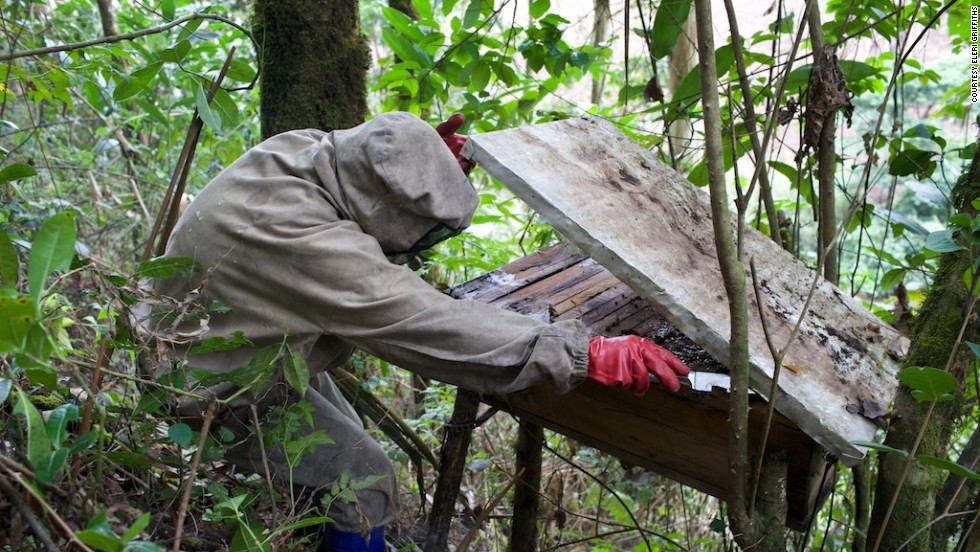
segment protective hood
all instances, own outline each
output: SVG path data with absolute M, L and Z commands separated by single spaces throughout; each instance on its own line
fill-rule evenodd
M 411 250 L 421 239 L 434 230 L 449 228 L 457 231 L 469 226 L 479 200 L 478 195 L 459 166 L 454 156 L 434 129 L 412 114 L 395 112 L 383 114 L 357 127 L 333 132 L 337 180 L 323 179 L 327 191 L 340 204 L 336 206 L 343 216 L 358 223 L 363 231 L 377 239 L 386 254 L 402 253 Z

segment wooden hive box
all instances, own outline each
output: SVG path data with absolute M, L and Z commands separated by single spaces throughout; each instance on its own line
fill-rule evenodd
M 640 397 L 588 381 L 563 396 L 555 393 L 550 385 L 542 384 L 523 392 L 501 397 L 483 397 L 488 403 L 590 446 L 722 499 L 729 489 L 727 418 L 728 412 L 727 369 L 674 328 L 664 316 L 599 264 L 568 244 L 559 244 L 520 259 L 450 291 L 455 298 L 481 301 L 552 322 L 572 318 L 581 319 L 595 335 L 615 336 L 633 334 L 649 338 L 672 351 L 696 372 L 675 395 L 654 384 L 647 395 Z M 825 495 L 822 491 L 833 479 L 833 464 L 826 460 L 823 449 L 783 415 L 775 415 L 767 451 L 786 451 L 788 463 L 788 526 L 799 529 L 805 527 Z M 761 427 L 767 404 L 758 394 L 751 399 L 752 427 Z M 759 432 L 754 432 L 752 444 L 757 450 Z
M 548 320 L 579 318 L 598 335 L 640 334 L 666 346 L 697 372 L 677 395 L 655 387 L 643 398 L 588 381 L 566 395 L 558 395 L 547 385 L 487 401 L 579 441 L 713 495 L 727 498 L 730 483 L 727 436 L 728 396 L 724 366 L 728 356 L 729 312 L 714 247 L 707 193 L 696 188 L 605 120 L 584 118 L 471 136 L 463 152 L 525 201 L 571 242 L 518 260 L 451 291 L 458 298 L 481 301 Z M 834 286 L 813 277 L 813 272 L 751 227 L 743 235 L 743 247 L 756 264 L 762 305 L 752 293 L 753 283 L 747 274 L 750 309 L 750 377 L 754 390 L 749 450 L 756 451 L 775 365 L 760 321 L 765 316 L 769 335 L 781 348 L 802 314 L 802 321 L 783 362 L 797 371 L 782 370 L 775 400 L 776 411 L 766 450 L 785 450 L 789 464 L 787 525 L 803 527 L 819 506 L 824 486 L 830 482 L 834 455 L 846 465 L 857 463 L 865 452 L 852 442 L 873 440 L 875 423 L 861 414 L 864 404 L 889 405 L 897 389 L 897 358 L 908 341 Z

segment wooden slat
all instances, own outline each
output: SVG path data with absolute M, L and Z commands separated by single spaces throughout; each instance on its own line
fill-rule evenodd
M 588 257 L 573 248 L 563 247 L 551 247 L 540 251 L 531 256 L 526 256 L 508 264 L 504 269 L 492 272 L 451 289 L 451 295 L 458 299 L 475 300 L 490 303 L 508 294 L 515 289 L 519 289 L 564 270 L 568 267 L 581 262 Z
M 603 265 L 646 300 L 656 305 L 680 331 L 722 362 L 727 362 L 730 327 L 728 305 L 715 251 L 707 196 L 603 119 L 584 118 L 471 136 L 463 152 L 513 191 L 595 261 Z M 834 286 L 818 278 L 813 298 L 784 363 L 805 367 L 797 374 L 784 369 L 776 402 L 778 409 L 848 465 L 856 463 L 865 453 L 850 442 L 873 439 L 876 426 L 860 415 L 848 412 L 847 405 L 869 399 L 885 406 L 895 394 L 897 363 L 887 351 L 903 349 L 908 341 Z M 746 259 L 755 259 L 763 298 L 762 311 L 777 345 L 782 348 L 802 311 L 815 273 L 760 233 L 748 227 L 743 234 Z M 774 368 L 750 281 L 746 281 L 749 294 L 751 383 L 758 391 L 768 393 Z

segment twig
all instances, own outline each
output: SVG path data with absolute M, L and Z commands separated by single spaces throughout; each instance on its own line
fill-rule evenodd
M 724 0 L 732 37 L 732 44 L 738 77 L 739 85 L 743 98 L 745 113 L 744 121 L 756 163 L 763 163 L 765 155 L 758 137 L 757 119 L 751 87 L 747 74 L 740 36 L 738 30 L 736 13 L 732 0 Z M 760 194 L 769 220 L 770 238 L 781 247 L 783 246 L 781 237 L 778 231 L 778 222 L 767 170 L 757 171 L 761 188 Z M 751 184 L 745 195 L 745 204 L 749 202 L 754 190 Z M 739 204 L 740 212 L 744 206 Z
M 0 477 L 0 489 L 17 508 L 22 517 L 30 527 L 32 532 L 42 543 L 47 550 L 54 552 L 58 552 L 59 549 L 52 540 L 48 532 L 34 513 L 24 502 L 14 488 L 9 484 L 5 478 Z
M 911 534 L 895 551 L 899 552 L 905 549 L 922 533 L 928 530 L 936 524 L 950 518 L 954 518 L 978 514 L 979 510 L 965 510 L 967 511 L 955 512 L 944 512 Z
M 597 477 L 557 451 L 545 443 L 543 447 L 552 454 L 599 484 L 601 488 L 610 492 L 613 497 L 618 501 L 633 523 L 636 531 L 639 532 L 649 550 L 654 550 L 647 538 L 647 534 L 651 534 L 659 538 L 685 552 L 689 550 L 680 543 L 662 534 L 642 528 L 632 511 L 619 495 L 604 482 Z
M 172 552 L 179 552 L 181 539 L 183 531 L 183 526 L 200 459 L 204 450 L 209 429 L 214 416 L 215 407 L 217 403 L 216 396 L 212 395 L 209 400 L 201 428 L 196 450 L 192 460 L 178 512 L 175 528 L 174 543 L 173 541 Z
M 145 385 L 156 387 L 173 393 L 203 401 L 208 400 L 207 396 L 195 393 L 179 388 L 143 378 L 133 375 L 120 372 L 103 367 L 102 372 L 109 375 Z M 217 401 L 222 404 L 227 401 Z
M 980 521 L 980 509 L 978 509 L 972 520 L 966 524 L 961 534 L 960 542 L 958 544 L 955 552 L 961 552 L 965 550 L 965 547 L 969 542 L 976 526 Z
M 749 512 L 753 511 L 761 476 L 762 467 L 764 460 L 771 423 L 774 415 L 779 376 L 781 372 L 782 359 L 785 351 L 777 351 L 767 323 L 767 318 L 763 310 L 763 299 L 758 279 L 754 257 L 749 260 L 752 284 L 758 307 L 764 336 L 774 362 L 772 379 L 768 398 L 769 403 L 761 434 L 756 461 L 753 470 L 750 483 L 750 490 L 748 504 Z M 792 334 L 787 341 L 791 343 L 793 338 Z
M 507 485 L 498 491 L 474 519 L 473 525 L 456 548 L 457 552 L 466 552 L 479 529 L 484 525 L 489 515 L 514 485 L 519 478 L 524 474 L 522 470 L 511 477 Z
M 187 131 L 184 143 L 173 172 L 169 185 L 161 202 L 161 206 L 147 240 L 142 259 L 146 260 L 150 258 L 156 238 L 162 232 L 157 250 L 158 256 L 164 252 L 169 236 L 174 224 L 186 182 L 186 178 L 195 153 L 198 141 L 203 125 L 199 112 L 195 111 Z M 231 62 L 235 50 L 233 46 L 219 74 L 212 82 L 207 94 L 206 103 L 210 104 Z
M 77 538 L 73 531 L 64 520 L 31 485 L 22 478 L 20 473 L 10 469 L 7 465 L 0 466 L 3 467 L 10 477 L 14 480 L 44 509 L 45 513 L 63 534 L 64 537 L 84 552 L 95 552 L 90 548 Z
M 383 403 L 373 394 L 357 385 L 358 378 L 352 373 L 341 367 L 331 368 L 331 372 L 337 376 L 335 380 L 343 393 L 348 395 L 349 400 L 358 402 L 374 414 L 375 422 L 381 425 L 384 420 L 389 420 L 396 426 L 398 430 L 414 447 L 419 457 L 424 459 L 434 467 L 438 468 L 438 462 L 431 450 L 418 434 L 400 417 Z
M 249 405 L 251 418 L 255 432 L 255 439 L 258 444 L 262 461 L 263 469 L 266 482 L 269 492 L 270 500 L 274 496 L 274 489 L 271 477 L 271 471 L 268 463 L 268 459 L 266 451 L 260 422 L 259 421 L 257 407 L 254 403 Z M 274 522 L 277 522 L 279 516 L 275 500 L 271 500 Z
M 251 34 L 246 28 L 230 19 L 219 15 L 203 13 L 193 13 L 165 24 L 136 31 L 79 42 L 18 51 L 0 55 L 0 63 L 20 58 L 45 55 L 55 53 L 72 51 L 102 44 L 109 44 L 138 38 L 149 35 L 161 33 L 195 19 L 209 19 L 225 23 L 241 31 L 256 44 Z
M 187 180 L 203 126 L 203 122 L 199 113 L 195 113 L 188 135 L 188 141 L 191 142 L 187 156 L 183 163 L 175 167 L 175 172 L 179 170 L 179 176 L 173 198 L 170 202 L 168 215 L 160 237 L 157 254 L 162 255 L 165 249 L 180 212 L 180 205 L 183 198 Z M 206 96 L 206 103 L 210 105 L 229 69 L 235 55 L 236 47 L 231 47 L 224 63 L 218 74 L 212 82 Z
M 914 463 L 916 459 L 916 453 L 930 421 L 938 400 L 932 400 L 924 417 L 920 428 L 906 459 L 903 471 L 892 495 L 871 551 L 875 552 L 879 549 L 898 499 Z M 948 372 L 954 360 L 967 326 L 971 319 L 971 316 L 965 316 L 947 361 L 944 371 Z M 972 312 L 976 305 L 978 297 L 974 297 L 968 312 Z
M 112 354 L 112 348 L 106 346 L 106 339 L 104 336 L 100 343 L 95 367 L 91 376 L 87 393 L 83 415 L 79 428 L 78 433 L 80 435 L 88 432 L 91 427 L 91 420 L 95 405 L 95 396 L 96 390 L 100 387 L 102 376 L 102 369 L 107 365 Z

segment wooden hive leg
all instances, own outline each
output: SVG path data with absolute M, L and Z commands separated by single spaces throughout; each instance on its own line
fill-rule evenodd
M 536 550 L 537 536 L 538 501 L 540 492 L 543 433 L 543 427 L 522 419 L 519 426 L 518 442 L 516 449 L 516 471 L 518 479 L 514 493 L 512 526 L 509 552 L 532 552 Z
M 447 550 L 449 532 L 457 498 L 462 480 L 468 449 L 480 402 L 478 393 L 458 389 L 452 417 L 446 427 L 445 439 L 440 451 L 440 469 L 429 522 L 429 529 L 424 548 L 424 552 L 443 552 Z

